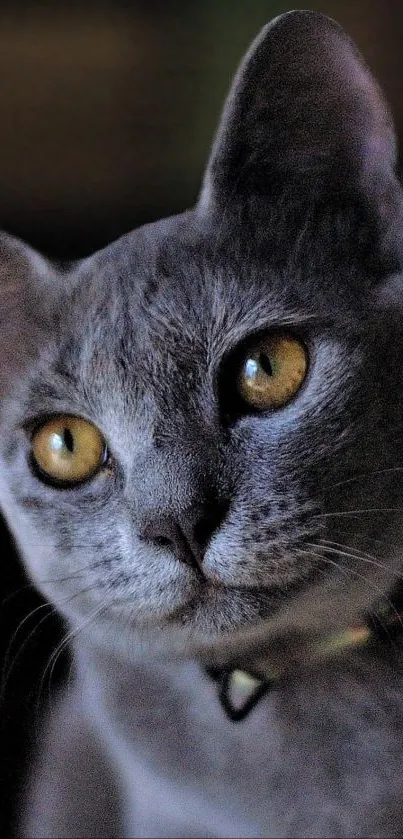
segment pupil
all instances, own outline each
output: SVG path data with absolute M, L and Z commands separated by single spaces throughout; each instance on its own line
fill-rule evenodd
M 264 372 L 269 376 L 273 376 L 273 370 L 269 358 L 266 354 L 261 353 L 259 356 L 259 363 Z
M 74 441 L 73 436 L 70 430 L 68 429 L 64 429 L 63 435 L 64 443 L 66 447 L 70 453 L 73 453 L 74 449 Z

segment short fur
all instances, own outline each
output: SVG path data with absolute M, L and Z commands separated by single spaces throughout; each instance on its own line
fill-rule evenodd
M 196 207 L 180 216 L 143 227 L 62 273 L 10 236 L 1 239 L 0 336 L 1 450 L 0 503 L 31 579 L 67 620 L 75 661 L 75 676 L 46 725 L 25 805 L 24 836 L 399 837 L 403 832 L 403 679 L 399 649 L 374 644 L 316 665 L 310 658 L 313 640 L 347 627 L 386 604 L 401 574 L 403 537 L 402 426 L 403 362 L 402 193 L 395 175 L 395 142 L 390 112 L 355 47 L 336 24 L 321 14 L 299 11 L 282 16 L 264 28 L 241 65 L 228 98 Z M 305 342 L 309 355 L 309 373 L 299 393 L 284 408 L 258 414 L 239 411 L 231 396 L 237 350 L 253 335 L 279 328 L 289 330 Z M 45 485 L 30 468 L 30 431 L 40 419 L 59 412 L 79 415 L 98 425 L 107 440 L 113 460 L 94 480 L 66 490 Z M 256 660 L 282 663 L 283 677 L 243 723 L 236 725 L 225 717 L 205 666 L 252 668 Z M 160 540 L 180 527 L 200 564 L 202 575 L 180 559 L 176 537 Z

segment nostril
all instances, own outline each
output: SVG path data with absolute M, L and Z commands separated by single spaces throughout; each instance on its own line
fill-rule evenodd
M 154 520 L 145 524 L 139 531 L 140 538 L 152 543 L 158 547 L 166 547 L 170 549 L 180 561 L 192 567 L 198 567 L 197 560 L 180 527 L 173 517 L 169 516 L 156 516 Z
M 165 537 L 156 537 L 154 540 L 155 544 L 162 547 L 170 547 L 172 546 L 172 542 L 169 538 Z
M 215 521 L 210 517 L 206 517 L 196 522 L 194 529 L 193 535 L 195 543 L 203 547 L 206 545 L 212 536 L 216 528 L 215 525 Z
M 215 532 L 222 523 L 228 511 L 229 504 L 225 502 L 220 502 L 211 506 L 206 514 L 198 519 L 194 524 L 193 529 L 193 541 L 204 549 L 212 538 Z

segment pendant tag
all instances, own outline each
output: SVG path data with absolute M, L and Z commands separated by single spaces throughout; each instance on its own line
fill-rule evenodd
M 209 674 L 217 682 L 219 689 L 218 695 L 222 706 L 230 719 L 235 722 L 243 720 L 253 709 L 262 697 L 272 689 L 273 683 L 267 680 L 264 680 L 243 670 L 236 669 L 231 671 L 209 670 Z

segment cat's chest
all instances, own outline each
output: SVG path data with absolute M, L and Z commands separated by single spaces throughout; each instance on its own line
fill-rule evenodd
M 172 669 L 171 679 L 167 678 L 167 672 L 137 671 L 136 685 L 128 682 L 110 697 L 107 713 L 111 724 L 102 730 L 121 770 L 129 813 L 135 813 L 135 825 L 128 827 L 128 834 L 135 829 L 143 835 L 158 835 L 162 825 L 172 824 L 172 835 L 184 835 L 222 836 L 255 836 L 260 832 L 262 815 L 268 806 L 267 796 L 269 755 L 278 749 L 278 730 L 274 722 L 272 701 L 262 702 L 244 722 L 236 725 L 227 718 L 219 702 L 215 685 L 197 665 L 191 664 Z
M 252 766 L 266 763 L 268 751 L 272 752 L 279 731 L 272 697 L 262 700 L 249 716 L 240 723 L 234 723 L 227 717 L 219 700 L 216 685 L 196 663 L 186 663 L 169 667 L 137 668 L 120 680 L 110 679 L 96 694 L 95 706 L 110 723 L 112 734 L 132 749 L 138 759 L 141 755 L 148 764 L 158 763 L 161 770 L 171 773 L 177 768 L 182 773 L 186 768 L 186 778 L 214 777 L 223 773 L 233 776 L 242 772 L 249 773 Z
M 396 674 L 374 672 L 366 675 L 332 667 L 312 675 L 305 684 L 298 679 L 282 686 L 263 699 L 244 721 L 235 724 L 224 715 L 214 684 L 197 665 L 190 664 L 137 669 L 119 683 L 112 679 L 99 695 L 96 713 L 106 744 L 119 764 L 128 800 L 136 801 L 137 818 L 142 807 L 145 821 L 160 808 L 160 817 L 166 824 L 172 819 L 179 836 L 181 818 L 187 826 L 194 816 L 207 835 L 303 835 L 303 824 L 312 824 L 313 811 L 323 836 L 349 807 L 352 820 L 357 807 L 369 826 L 389 796 L 403 787 L 403 688 Z M 208 826 L 222 824 L 218 834 Z

